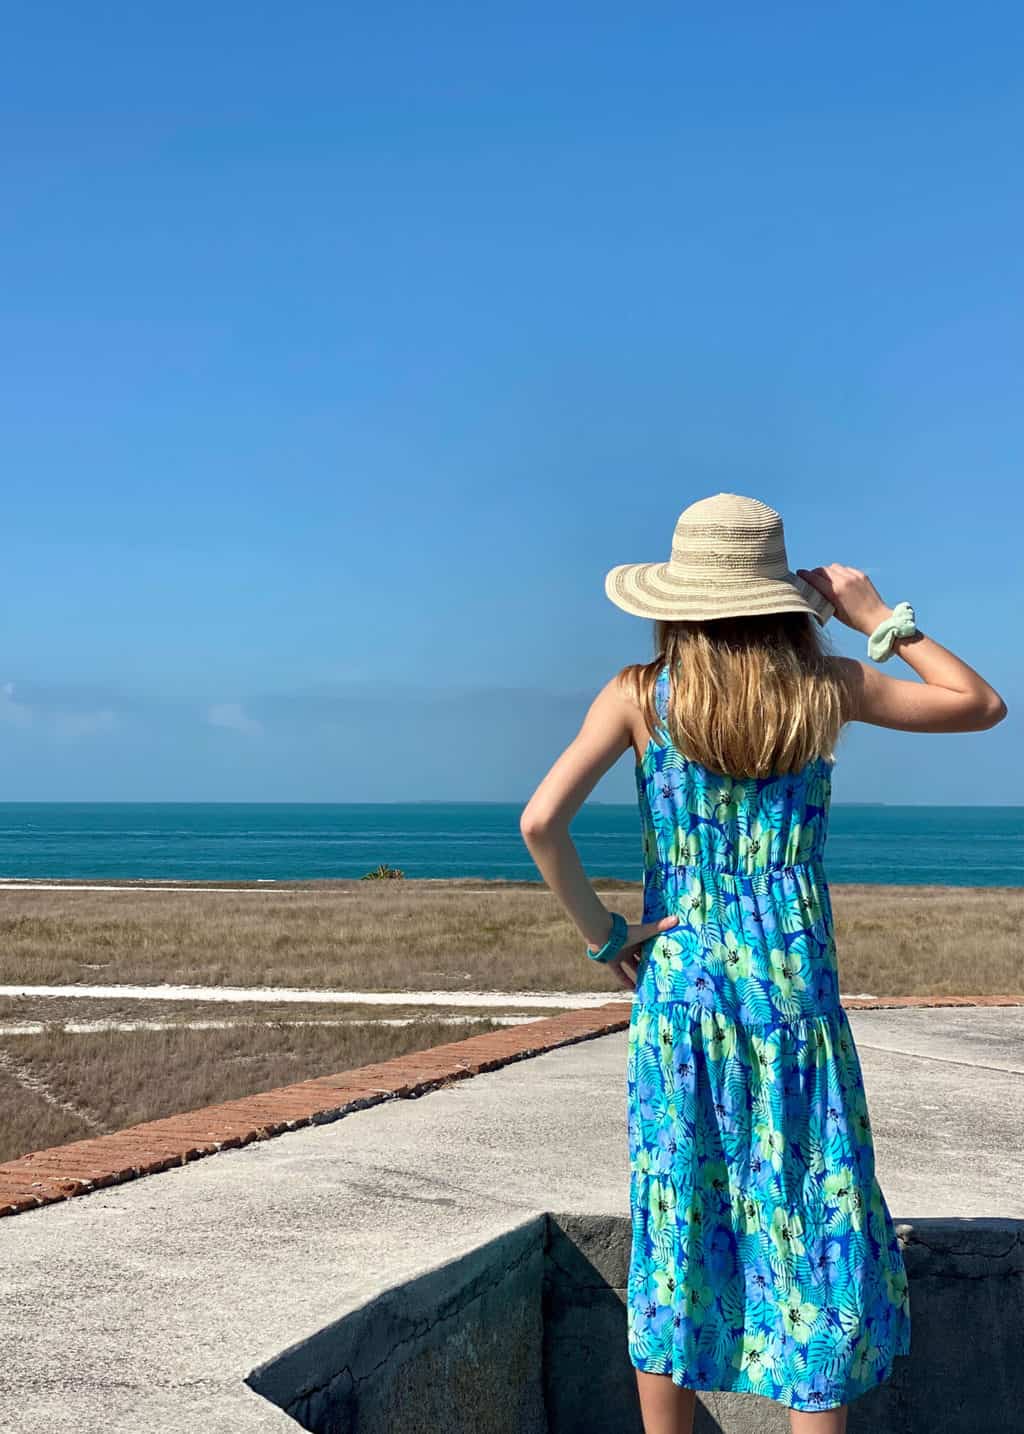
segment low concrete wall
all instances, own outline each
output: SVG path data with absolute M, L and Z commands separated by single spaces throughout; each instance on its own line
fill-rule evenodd
M 542 1215 L 413 1281 L 400 1285 L 251 1372 L 245 1383 L 275 1403 L 313 1434 L 396 1434 L 429 1434 L 547 1434 L 542 1391 L 542 1285 L 547 1219 Z
M 408 1284 L 398 1287 L 252 1372 L 246 1381 L 315 1434 L 411 1434 L 642 1434 L 634 1374 L 626 1353 L 625 1287 L 631 1238 L 628 1217 L 551 1214 L 535 1219 Z M 896 1222 L 911 1286 L 912 1350 L 896 1360 L 891 1380 L 850 1403 L 848 1434 L 979 1434 L 980 1430 L 1024 1431 L 1024 1221 L 1000 1219 L 922 1219 Z M 694 1434 L 789 1434 L 787 1410 L 755 1394 L 700 1393 Z
M 847 1434 L 978 1434 L 982 1431 L 1017 1434 L 1024 1430 L 1024 1361 L 1019 1354 L 1024 1336 L 1024 1221 L 1003 1219 L 934 1219 L 895 1222 L 911 1288 L 911 1353 L 895 1359 L 890 1380 L 850 1402 Z M 629 1219 L 550 1215 L 544 1285 L 544 1387 L 551 1434 L 641 1434 L 633 1371 L 626 1363 L 625 1287 L 630 1247 Z M 788 1413 L 783 1407 L 755 1394 L 699 1393 L 694 1434 L 789 1434 Z

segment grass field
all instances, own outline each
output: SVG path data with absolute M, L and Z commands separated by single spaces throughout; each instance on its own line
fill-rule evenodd
M 618 991 L 611 974 L 584 958 L 582 941 L 551 893 L 544 887 L 452 885 L 408 881 L 340 884 L 337 889 L 221 891 L 0 891 L 0 984 L 118 983 L 265 986 L 378 991 L 484 989 L 502 991 Z M 1024 912 L 1024 888 L 836 885 L 831 888 L 843 991 L 879 994 L 1019 994 L 1022 980 L 1019 938 Z M 604 890 L 604 901 L 634 921 L 641 918 L 640 887 L 621 884 Z
M 625 994 L 607 970 L 584 959 L 580 938 L 549 891 L 538 884 L 403 882 L 243 890 L 0 891 L 0 984 L 154 985 L 163 983 L 410 993 L 401 1006 L 224 1003 L 0 997 L 0 1158 L 425 1047 L 492 1028 L 481 1016 L 554 1014 L 516 1005 L 517 993 L 548 992 Z M 884 996 L 1023 994 L 1019 934 L 1024 916 L 1024 889 L 834 885 L 832 889 L 842 993 Z M 415 992 L 505 992 L 490 1009 L 474 1013 L 417 1007 Z M 595 882 L 607 905 L 636 921 L 642 912 L 638 885 Z M 177 1024 L 181 1029 L 72 1033 L 65 1022 L 142 1021 Z M 45 1021 L 40 1034 L 10 1035 L 2 1027 Z M 204 1020 L 227 1029 L 189 1029 Z

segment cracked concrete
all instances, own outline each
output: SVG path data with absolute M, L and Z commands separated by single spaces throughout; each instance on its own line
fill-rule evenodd
M 0 1429 L 15 1434 L 162 1434 L 295 1432 L 296 1422 L 243 1382 L 247 1375 L 404 1282 L 416 1280 L 553 1210 L 595 1217 L 628 1214 L 628 1160 L 624 1106 L 625 1032 L 546 1053 L 407 1101 L 394 1101 L 143 1179 L 0 1222 Z M 919 1276 L 951 1302 L 936 1307 L 959 1342 L 948 1368 L 965 1380 L 978 1360 L 954 1295 L 981 1299 L 997 1288 L 1005 1311 L 1019 1244 L 992 1217 L 1024 1218 L 1019 1127 L 1024 1008 L 852 1010 L 849 1017 L 861 1053 L 881 1183 L 895 1221 L 912 1227 Z M 466 1372 L 486 1348 L 469 1329 L 425 1352 L 426 1367 L 447 1372 L 449 1413 L 474 1399 Z M 975 1234 L 940 1237 L 920 1223 L 930 1216 L 969 1220 L 988 1251 L 983 1262 L 1006 1270 L 1007 1279 L 974 1278 L 981 1265 L 954 1284 L 929 1277 L 937 1262 L 981 1257 Z M 587 1248 L 593 1301 L 602 1300 L 600 1278 L 621 1286 L 614 1240 Z M 527 1340 L 500 1368 L 528 1382 L 536 1348 Z M 607 1303 L 605 1336 L 615 1329 L 616 1310 Z

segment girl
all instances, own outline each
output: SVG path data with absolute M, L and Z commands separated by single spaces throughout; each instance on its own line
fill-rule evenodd
M 1007 715 L 1004 700 L 977 672 L 917 629 L 910 604 L 886 605 L 865 573 L 841 564 L 790 571 L 780 515 L 756 499 L 721 493 L 692 504 L 678 517 L 668 562 L 619 565 L 606 575 L 606 593 L 624 611 L 654 619 L 655 660 L 623 668 L 596 696 L 578 734 L 542 781 L 521 815 L 521 834 L 543 877 L 582 933 L 590 957 L 605 963 L 632 995 L 626 1079 L 632 1240 L 627 1296 L 628 1345 L 646 1434 L 691 1434 L 696 1389 L 760 1393 L 787 1406 L 793 1434 L 845 1434 L 847 1403 L 890 1377 L 894 1356 L 910 1352 L 910 1305 L 902 1253 L 875 1170 L 871 1127 L 857 1049 L 840 999 L 831 901 L 823 863 L 836 743 L 845 723 L 859 721 L 906 731 L 959 732 L 990 728 Z M 630 749 L 634 753 L 644 858 L 644 912 L 638 925 L 607 909 L 588 882 L 569 834 L 570 821 L 601 776 Z M 869 638 L 868 655 L 880 663 L 896 652 L 924 681 L 897 679 L 862 661 L 831 655 L 819 631 L 831 615 Z

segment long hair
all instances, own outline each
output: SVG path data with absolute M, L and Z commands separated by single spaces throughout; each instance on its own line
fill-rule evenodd
M 759 777 L 794 772 L 818 757 L 834 760 L 835 747 L 847 715 L 847 690 L 817 620 L 805 612 L 783 612 L 699 621 L 654 621 L 655 660 L 626 666 L 619 674 L 620 682 L 641 708 L 652 739 L 660 722 L 655 705 L 655 682 L 666 662 L 671 674 L 666 724 L 671 740 L 680 752 L 720 775 Z

